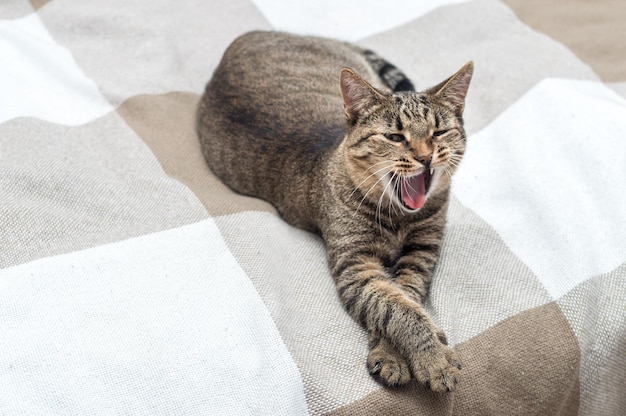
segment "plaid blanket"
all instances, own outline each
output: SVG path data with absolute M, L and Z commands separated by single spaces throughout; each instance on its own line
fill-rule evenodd
M 377 1 L 169 0 L 2 0 L 0 10 L 0 415 L 405 415 L 626 415 L 626 7 L 621 0 L 495 0 Z M 252 29 L 275 29 L 351 40 L 376 51 L 404 70 L 419 88 L 431 86 L 472 59 L 476 67 L 465 110 L 469 149 L 455 178 L 446 237 L 427 307 L 463 360 L 462 378 L 456 391 L 439 396 L 413 383 L 402 389 L 384 389 L 369 376 L 365 366 L 367 343 L 365 332 L 346 315 L 336 295 L 320 238 L 285 224 L 268 203 L 232 193 L 211 174 L 202 157 L 194 128 L 195 105 L 227 45 L 237 36 Z

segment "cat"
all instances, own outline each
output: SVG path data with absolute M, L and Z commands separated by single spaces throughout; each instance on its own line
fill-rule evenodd
M 451 179 L 467 146 L 462 115 L 474 64 L 469 62 L 447 80 L 422 92 L 416 92 L 410 80 L 397 68 L 370 50 L 336 40 L 274 32 L 250 32 L 236 39 L 225 52 L 198 104 L 196 127 L 205 158 L 211 170 L 235 192 L 268 200 L 288 223 L 320 235 L 325 242 L 330 270 L 345 310 L 369 333 L 370 351 L 366 362 L 369 372 L 385 386 L 401 386 L 414 379 L 438 392 L 451 391 L 459 379 L 461 364 L 456 352 L 447 345 L 446 337 L 426 313 L 422 305 L 429 288 L 441 246 Z

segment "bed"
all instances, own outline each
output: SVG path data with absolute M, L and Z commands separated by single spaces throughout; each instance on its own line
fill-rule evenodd
M 626 7 L 622 1 L 549 0 L 323 1 L 233 0 L 225 1 L 121 0 L 7 0 L 0 9 L 0 415 L 626 415 L 626 70 Z M 318 237 L 287 225 L 266 202 L 232 193 L 210 171 L 202 157 L 194 127 L 194 113 L 200 94 L 228 44 L 241 33 L 258 29 L 287 31 L 349 40 L 379 52 L 407 73 L 418 88 L 431 86 L 473 59 L 476 67 L 465 110 L 468 150 L 454 180 L 445 241 L 426 307 L 464 361 L 459 388 L 448 394 L 436 394 L 414 383 L 399 389 L 382 388 L 366 371 L 367 336 L 342 310 L 327 267 L 323 243 Z

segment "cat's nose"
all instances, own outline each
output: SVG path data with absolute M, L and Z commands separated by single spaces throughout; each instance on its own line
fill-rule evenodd
M 429 167 L 430 164 L 432 159 L 432 154 L 425 154 L 423 155 L 418 155 L 417 158 L 418 161 L 427 167 Z

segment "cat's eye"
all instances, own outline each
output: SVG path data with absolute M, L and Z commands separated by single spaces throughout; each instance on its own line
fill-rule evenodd
M 385 137 L 389 140 L 395 142 L 404 142 L 405 140 L 405 139 L 404 135 L 400 134 L 385 134 Z
M 435 131 L 432 135 L 433 138 L 437 138 L 442 136 L 448 132 L 448 130 L 438 130 L 440 131 Z

